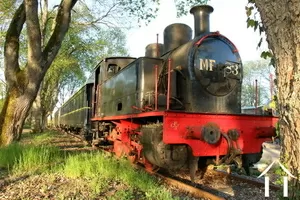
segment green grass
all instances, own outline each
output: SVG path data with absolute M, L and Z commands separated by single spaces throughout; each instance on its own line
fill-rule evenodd
M 48 143 L 59 134 L 60 133 L 58 133 L 54 131 L 45 131 L 47 132 L 39 133 L 26 133 L 22 134 L 22 141 L 27 141 L 33 144 L 37 145 L 46 144 Z
M 96 186 L 102 188 L 106 186 L 100 185 L 97 184 L 105 182 L 107 183 L 110 180 L 118 180 L 124 183 L 133 188 L 137 188 L 145 193 L 145 199 L 174 199 L 169 191 L 158 183 L 156 179 L 145 172 L 135 169 L 131 165 L 127 160 L 117 160 L 114 158 L 98 152 L 93 152 L 91 153 L 86 153 L 69 157 L 66 161 L 62 169 L 63 173 L 67 176 L 75 178 L 84 177 L 93 178 L 92 186 Z M 129 190 L 118 193 L 120 195 L 124 197 L 124 198 L 132 195 L 132 191 Z M 97 177 L 101 176 L 102 181 L 98 181 Z
M 115 193 L 113 197 L 107 198 L 109 199 L 114 200 L 125 199 L 123 200 L 128 199 L 135 199 L 135 194 L 133 190 L 134 189 L 129 188 L 131 189 L 124 190 L 120 190 Z
M 50 169 L 57 162 L 62 159 L 62 154 L 60 150 L 56 147 L 52 146 L 43 146 L 27 145 L 13 144 L 6 147 L 0 149 L 0 167 L 8 169 L 10 173 L 17 175 L 26 172 L 44 171 Z
M 5 147 L 0 148 L 0 168 L 4 168 L 11 169 L 19 159 L 21 157 L 22 153 L 22 151 L 24 147 L 16 143 L 14 143 L 10 145 Z
M 26 148 L 25 147 L 22 153 L 20 158 L 16 161 L 16 163 L 12 169 L 13 173 L 18 174 L 25 172 L 47 171 L 47 170 L 51 169 L 58 164 L 61 159 L 62 161 L 62 154 L 58 147 L 51 146 L 30 146 Z
M 10 175 L 16 175 L 50 173 L 59 173 L 70 178 L 77 178 L 87 180 L 88 185 L 87 189 L 91 191 L 93 196 L 97 197 L 97 195 L 108 192 L 111 185 L 120 183 L 120 188 L 116 188 L 116 192 L 107 199 L 135 199 L 138 195 L 139 199 L 174 199 L 169 191 L 158 183 L 157 179 L 143 171 L 135 169 L 127 160 L 117 160 L 111 155 L 99 152 L 95 152 L 75 154 L 67 154 L 57 147 L 49 145 L 46 146 L 45 143 L 51 143 L 51 139 L 57 136 L 57 133 L 49 132 L 41 134 L 31 134 L 25 135 L 26 144 L 12 144 L 6 147 L 0 148 L 0 168 L 6 168 Z
M 10 174 L 15 174 L 15 175 L 27 172 L 43 171 L 49 169 L 57 162 L 63 158 L 63 154 L 58 147 L 44 145 L 58 134 L 55 132 L 46 132 L 41 134 L 35 134 L 27 133 L 22 135 L 23 141 L 27 141 L 31 143 L 26 144 L 20 143 L 13 143 L 5 147 L 0 147 L 0 167 L 8 170 Z

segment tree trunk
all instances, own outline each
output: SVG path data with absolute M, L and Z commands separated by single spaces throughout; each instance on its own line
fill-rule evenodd
M 47 129 L 47 112 L 43 111 L 43 110 L 42 108 L 41 119 L 41 127 L 43 131 L 46 129 Z
M 256 0 L 255 3 L 260 13 L 261 17 L 266 33 L 269 46 L 274 55 L 276 66 L 276 70 L 278 90 L 278 106 L 280 117 L 280 133 L 282 140 L 282 151 L 281 158 L 293 175 L 297 176 L 298 180 L 293 180 L 296 191 L 300 191 L 299 177 L 300 179 L 300 101 L 299 103 L 300 95 L 300 16 L 300 0 Z M 288 196 L 295 199 L 300 197 L 294 192 Z
M 42 49 L 41 34 L 38 15 L 38 0 L 24 0 L 15 13 L 6 34 L 4 49 L 4 56 L 5 76 L 8 87 L 8 94 L 0 116 L 0 145 L 7 145 L 20 138 L 24 122 L 28 112 L 38 92 L 39 87 L 46 73 L 57 54 L 60 48 L 65 35 L 68 30 L 71 18 L 71 10 L 78 0 L 65 0 L 61 1 L 56 18 L 53 32 L 44 49 Z M 27 63 L 24 69 L 21 69 L 19 65 L 19 38 L 25 22 L 26 22 L 27 32 L 26 30 L 28 45 Z
M 31 110 L 32 115 L 31 122 L 31 128 L 34 133 L 38 133 L 43 132 L 42 123 L 42 116 L 41 99 L 41 89 L 40 89 L 34 102 L 33 103 Z
M 1 125 L 2 123 L 1 130 L 2 134 L 0 136 L 0 144 L 5 145 L 7 145 L 15 141 L 20 139 L 23 127 L 24 122 L 26 118 L 28 111 L 34 99 L 34 97 L 27 94 L 20 94 L 17 88 L 13 88 L 9 91 L 9 95 L 6 97 L 4 106 L 1 113 Z

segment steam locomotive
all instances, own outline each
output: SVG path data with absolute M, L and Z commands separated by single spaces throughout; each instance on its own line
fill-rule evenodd
M 193 39 L 191 27 L 178 23 L 167 26 L 164 31 L 164 44 L 155 43 L 147 45 L 145 57 L 136 58 L 130 57 L 111 57 L 103 59 L 96 67 L 91 79 L 55 113 L 54 122 L 57 127 L 83 135 L 92 144 L 113 152 L 119 157 L 127 157 L 130 161 L 144 164 L 148 170 L 154 170 L 158 168 L 165 168 L 175 170 L 183 168 L 188 169 L 193 181 L 199 166 L 206 165 L 208 159 L 217 165 L 234 163 L 249 172 L 249 166 L 259 161 L 262 153 L 262 143 L 271 139 L 275 134 L 276 117 L 261 115 L 249 115 L 241 113 L 241 89 L 243 74 L 242 62 L 237 48 L 229 39 L 217 32 L 210 32 L 209 16 L 213 11 L 213 7 L 206 5 L 194 6 L 190 11 L 194 16 L 195 23 Z

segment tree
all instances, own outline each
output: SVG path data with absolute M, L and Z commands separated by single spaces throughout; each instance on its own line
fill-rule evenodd
M 14 15 L 7 31 L 5 40 L 4 53 L 5 76 L 8 88 L 8 94 L 5 100 L 3 108 L 1 112 L 0 121 L 0 143 L 6 145 L 12 142 L 12 141 L 20 138 L 21 133 L 24 121 L 39 89 L 40 84 L 52 62 L 57 54 L 63 39 L 68 29 L 71 18 L 71 11 L 77 0 L 66 0 L 62 1 L 58 9 L 54 31 L 51 36 L 44 49 L 42 49 L 41 38 L 41 34 L 38 16 L 38 1 L 24 0 L 19 6 Z M 27 61 L 25 68 L 21 70 L 19 63 L 19 40 L 21 32 L 25 23 L 27 27 L 28 50 Z
M 293 179 L 293 185 L 295 190 L 290 194 L 290 198 L 293 199 L 299 198 L 299 192 L 297 197 L 297 191 L 300 191 L 300 118 L 300 51 L 300 0 L 249 0 L 249 5 L 247 9 L 248 16 L 254 8 L 257 8 L 261 18 L 261 23 L 252 19 L 256 23 L 253 23 L 254 28 L 259 28 L 260 32 L 265 31 L 267 41 L 275 62 L 275 67 L 277 80 L 278 94 L 278 107 L 280 118 L 280 134 L 282 137 L 282 154 L 281 158 L 288 167 L 293 175 L 297 176 L 298 179 Z
M 271 85 L 270 83 L 274 80 L 270 80 L 270 74 L 274 75 L 274 67 L 270 65 L 270 61 L 268 60 L 259 60 L 255 61 L 248 61 L 243 64 L 243 74 L 242 97 L 242 103 L 241 101 L 242 106 L 255 106 L 256 97 L 256 93 L 255 82 L 257 79 L 257 84 L 258 106 L 265 105 L 269 103 L 271 99 L 271 88 L 270 89 Z M 276 94 L 274 92 L 274 86 L 272 89 L 273 90 L 272 94 Z

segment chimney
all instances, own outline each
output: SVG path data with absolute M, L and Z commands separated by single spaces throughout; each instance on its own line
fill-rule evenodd
M 207 5 L 200 5 L 192 8 L 191 7 L 190 13 L 194 15 L 194 33 L 195 31 L 194 37 L 196 37 L 204 33 L 210 32 L 210 26 L 209 19 L 210 13 L 212 13 L 214 9 L 211 6 Z

